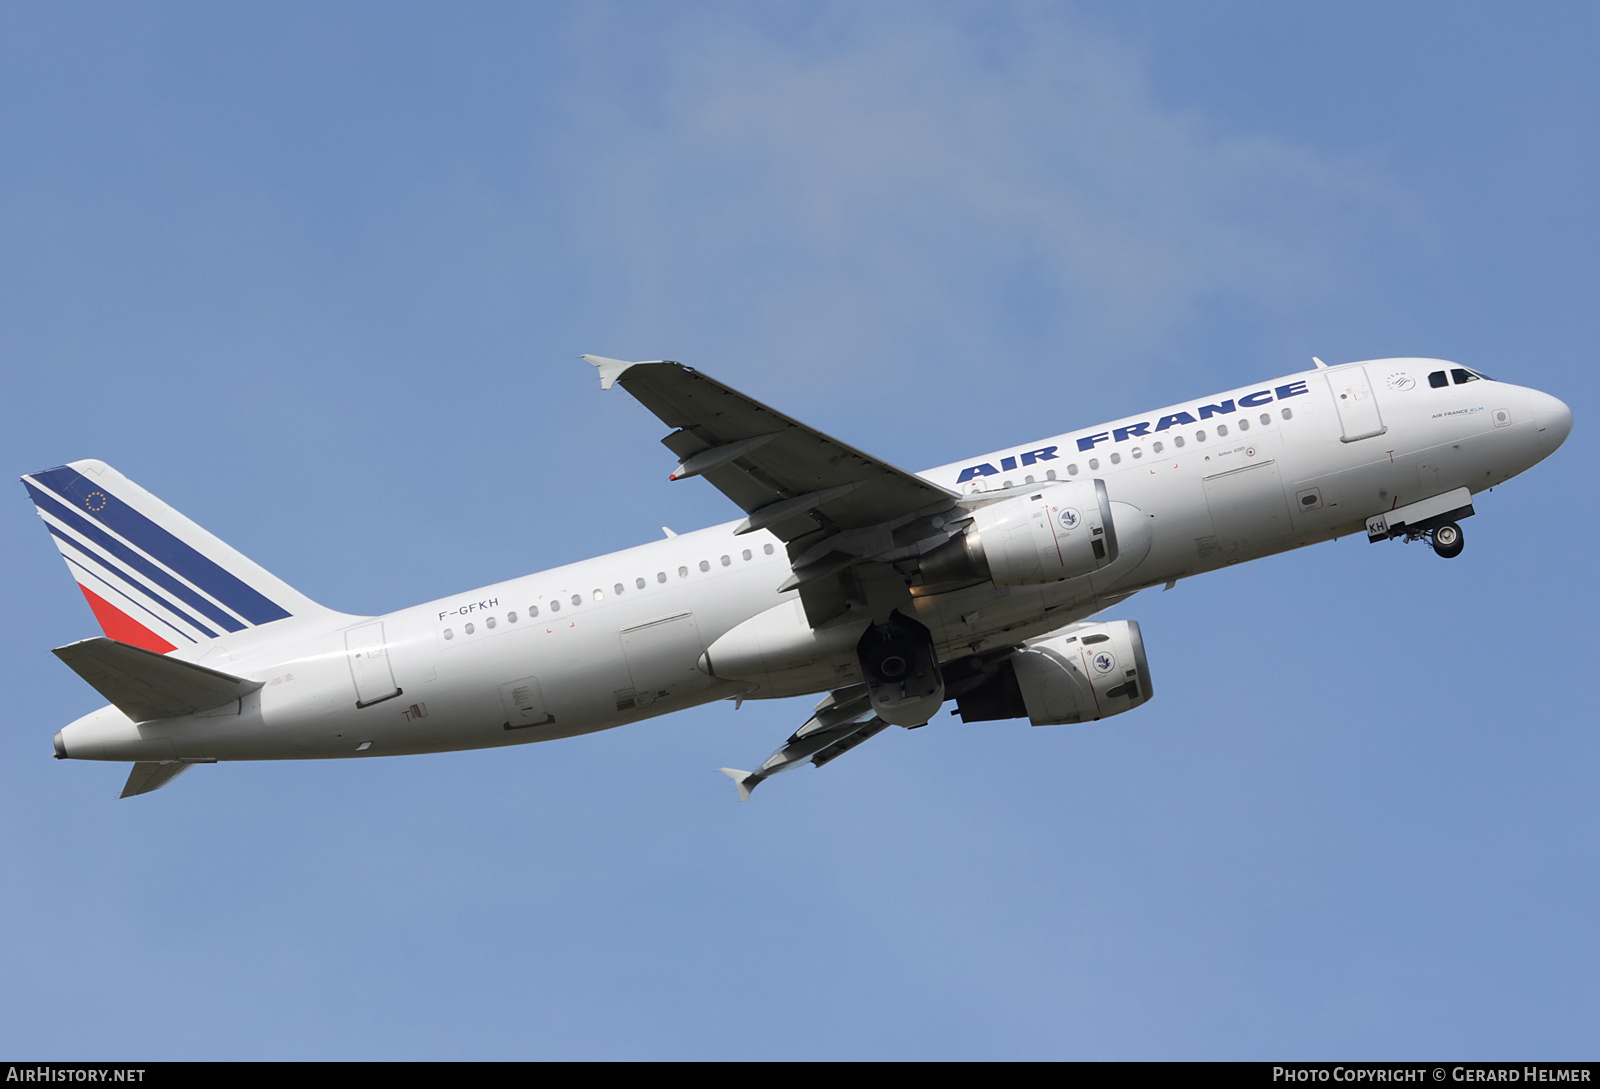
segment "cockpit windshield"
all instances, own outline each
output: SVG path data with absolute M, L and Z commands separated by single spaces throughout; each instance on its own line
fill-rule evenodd
M 1494 381 L 1490 377 L 1480 372 L 1468 368 L 1456 367 L 1447 372 L 1442 370 L 1430 373 L 1429 378 L 1429 385 L 1434 388 L 1443 388 L 1450 384 L 1452 379 L 1455 385 L 1461 385 L 1471 382 L 1481 380 Z

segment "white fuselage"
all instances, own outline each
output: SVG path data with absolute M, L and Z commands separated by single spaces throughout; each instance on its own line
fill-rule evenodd
M 859 681 L 852 647 L 758 676 L 719 678 L 705 673 L 701 657 L 721 636 L 765 613 L 803 625 L 795 593 L 777 590 L 792 573 L 783 545 L 764 531 L 735 536 L 730 522 L 375 617 L 324 615 L 284 620 L 214 640 L 174 655 L 265 684 L 244 700 L 204 714 L 136 724 L 110 706 L 66 726 L 59 737 L 69 757 L 118 760 L 289 759 L 387 755 L 508 745 L 596 731 L 731 696 L 783 698 Z M 919 475 L 977 502 L 1024 493 L 1050 481 L 1102 479 L 1114 504 L 1122 554 L 1096 574 L 1040 586 L 999 588 L 986 581 L 939 593 L 912 589 L 917 618 L 931 630 L 942 660 L 1039 636 L 1089 616 L 1145 587 L 1359 531 L 1372 515 L 1463 487 L 1477 494 L 1546 458 L 1566 436 L 1571 413 L 1543 392 L 1482 379 L 1434 388 L 1427 376 L 1454 366 L 1436 360 L 1393 359 L 1305 372 L 937 468 Z

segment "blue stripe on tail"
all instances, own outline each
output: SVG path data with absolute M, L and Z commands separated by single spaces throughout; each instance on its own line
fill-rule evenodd
M 66 465 L 31 475 L 76 508 L 70 511 L 53 503 L 51 513 L 80 527 L 82 511 L 162 563 L 253 624 L 263 624 L 291 616 L 289 612 L 138 511 Z M 236 619 L 213 616 L 217 623 L 232 631 L 240 629 Z M 50 499 L 30 486 L 36 502 L 43 506 Z M 208 601 L 202 609 L 211 617 L 215 611 Z M 192 596 L 187 587 L 180 588 L 185 601 Z M 96 540 L 109 550 L 114 543 Z M 176 583 L 171 592 L 181 593 Z M 202 608 L 200 601 L 194 601 L 195 608 Z
M 101 556 L 87 549 L 81 543 L 48 523 L 46 527 L 53 536 L 93 563 L 93 568 L 80 563 L 102 580 L 114 586 L 120 581 L 159 601 L 170 612 L 210 638 L 216 638 L 218 633 L 149 587 L 142 585 L 128 573 L 118 569 Z M 215 606 L 201 598 L 137 555 L 129 553 L 157 576 L 180 587 L 185 593 L 205 606 L 208 612 L 223 616 L 230 631 L 242 630 L 243 626 L 236 620 L 221 613 Z M 68 556 L 69 563 L 74 561 Z
M 40 510 L 48 513 L 77 531 L 187 604 L 211 618 L 213 622 L 231 632 L 243 630 L 245 626 L 237 619 L 88 520 L 83 518 L 28 483 L 28 489 Z M 168 606 L 181 616 L 183 612 L 168 601 Z

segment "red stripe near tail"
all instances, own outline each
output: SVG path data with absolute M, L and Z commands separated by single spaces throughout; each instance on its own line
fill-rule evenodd
M 175 645 L 171 644 L 106 601 L 80 583 L 80 589 L 87 600 L 106 636 L 114 640 L 163 654 L 175 649 Z

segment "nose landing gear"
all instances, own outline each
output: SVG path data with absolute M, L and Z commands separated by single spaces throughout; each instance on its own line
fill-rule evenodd
M 1431 534 L 1431 545 L 1438 556 L 1448 559 L 1459 556 L 1464 548 L 1464 538 L 1461 528 L 1455 522 L 1446 522 L 1434 528 Z
M 1402 536 L 1406 542 L 1427 539 L 1436 553 L 1443 558 L 1453 558 L 1463 552 L 1464 542 L 1459 520 L 1474 514 L 1469 488 L 1461 488 L 1371 516 L 1366 521 L 1368 540 L 1373 543 Z

